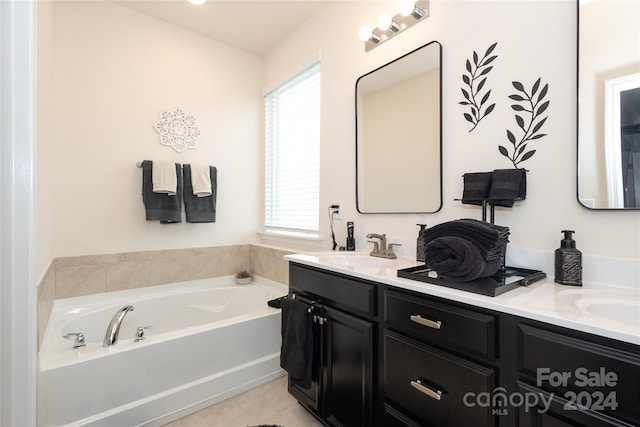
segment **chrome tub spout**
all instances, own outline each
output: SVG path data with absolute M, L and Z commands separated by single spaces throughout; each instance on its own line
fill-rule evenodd
M 134 306 L 125 306 L 120 309 L 116 312 L 111 320 L 109 325 L 106 331 L 105 336 L 103 343 L 103 347 L 108 347 L 113 345 L 117 343 L 119 331 L 121 324 L 124 319 L 125 315 L 130 311 L 134 310 Z

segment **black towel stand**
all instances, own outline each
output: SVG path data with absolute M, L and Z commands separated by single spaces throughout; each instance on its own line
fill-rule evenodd
M 478 202 L 482 202 L 482 221 L 487 223 L 487 205 L 491 206 L 490 207 L 489 212 L 490 217 L 489 221 L 491 224 L 495 224 L 495 205 L 491 203 L 491 199 L 454 199 L 454 201 L 460 201 L 462 202 L 466 201 L 473 202 L 471 201 Z M 518 201 L 523 200 L 522 198 L 517 198 L 513 201 Z M 530 170 L 524 169 L 526 174 Z M 464 178 L 464 174 L 462 177 Z
M 495 224 L 495 205 L 491 203 L 491 199 L 470 200 L 466 199 L 453 199 L 456 201 L 482 201 L 482 221 L 487 223 L 487 207 L 489 204 L 489 221 L 491 224 Z M 506 263 L 506 246 L 501 258 L 501 266 L 499 270 L 499 273 L 505 274 L 507 270 Z M 514 199 L 514 201 L 524 200 L 522 199 Z M 526 169 L 524 169 L 525 173 L 530 172 Z M 464 178 L 464 174 L 462 177 Z

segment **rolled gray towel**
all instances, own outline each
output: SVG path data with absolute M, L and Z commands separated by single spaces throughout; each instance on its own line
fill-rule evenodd
M 482 251 L 472 242 L 464 238 L 453 236 L 447 236 L 434 239 L 425 246 L 425 262 L 427 267 L 438 273 L 438 276 L 448 280 L 465 282 L 472 281 L 479 278 L 492 276 L 500 269 L 501 263 L 501 258 L 493 260 L 487 261 L 483 255 Z
M 460 219 L 438 224 L 425 230 L 422 235 L 425 246 L 435 239 L 443 237 L 459 237 L 467 240 L 477 246 L 485 260 L 489 261 L 502 258 L 508 241 L 508 237 L 510 233 L 508 227 L 499 226 L 485 222 L 472 219 Z

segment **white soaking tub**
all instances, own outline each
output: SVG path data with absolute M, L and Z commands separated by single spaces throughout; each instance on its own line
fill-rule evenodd
M 276 378 L 284 374 L 279 365 L 281 311 L 267 306 L 267 301 L 286 294 L 289 289 L 284 285 L 258 277 L 249 285 L 236 285 L 232 276 L 220 277 L 60 300 L 55 302 L 39 354 L 38 393 L 38 426 L 112 426 L 161 425 L 204 407 Z M 108 324 L 116 311 L 129 304 L 135 309 L 127 313 L 121 325 L 118 342 L 110 347 L 103 347 L 103 341 Z M 61 337 L 69 332 L 83 332 L 87 346 L 74 349 L 72 341 Z M 155 326 L 145 330 L 145 341 L 134 342 L 137 327 Z

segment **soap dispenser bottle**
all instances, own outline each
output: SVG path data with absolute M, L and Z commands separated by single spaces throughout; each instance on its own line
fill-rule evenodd
M 347 229 L 346 250 L 349 251 L 355 251 L 355 246 L 354 229 L 354 225 L 352 221 L 348 221 L 347 224 Z
M 417 224 L 420 228 L 420 230 L 417 238 L 416 249 L 416 260 L 418 261 L 425 262 L 425 253 L 423 233 L 425 229 L 426 225 L 427 224 Z
M 563 230 L 564 238 L 561 242 L 561 247 L 555 251 L 555 282 L 566 285 L 582 286 L 582 253 L 576 247 L 576 243 L 572 238 L 573 230 Z

